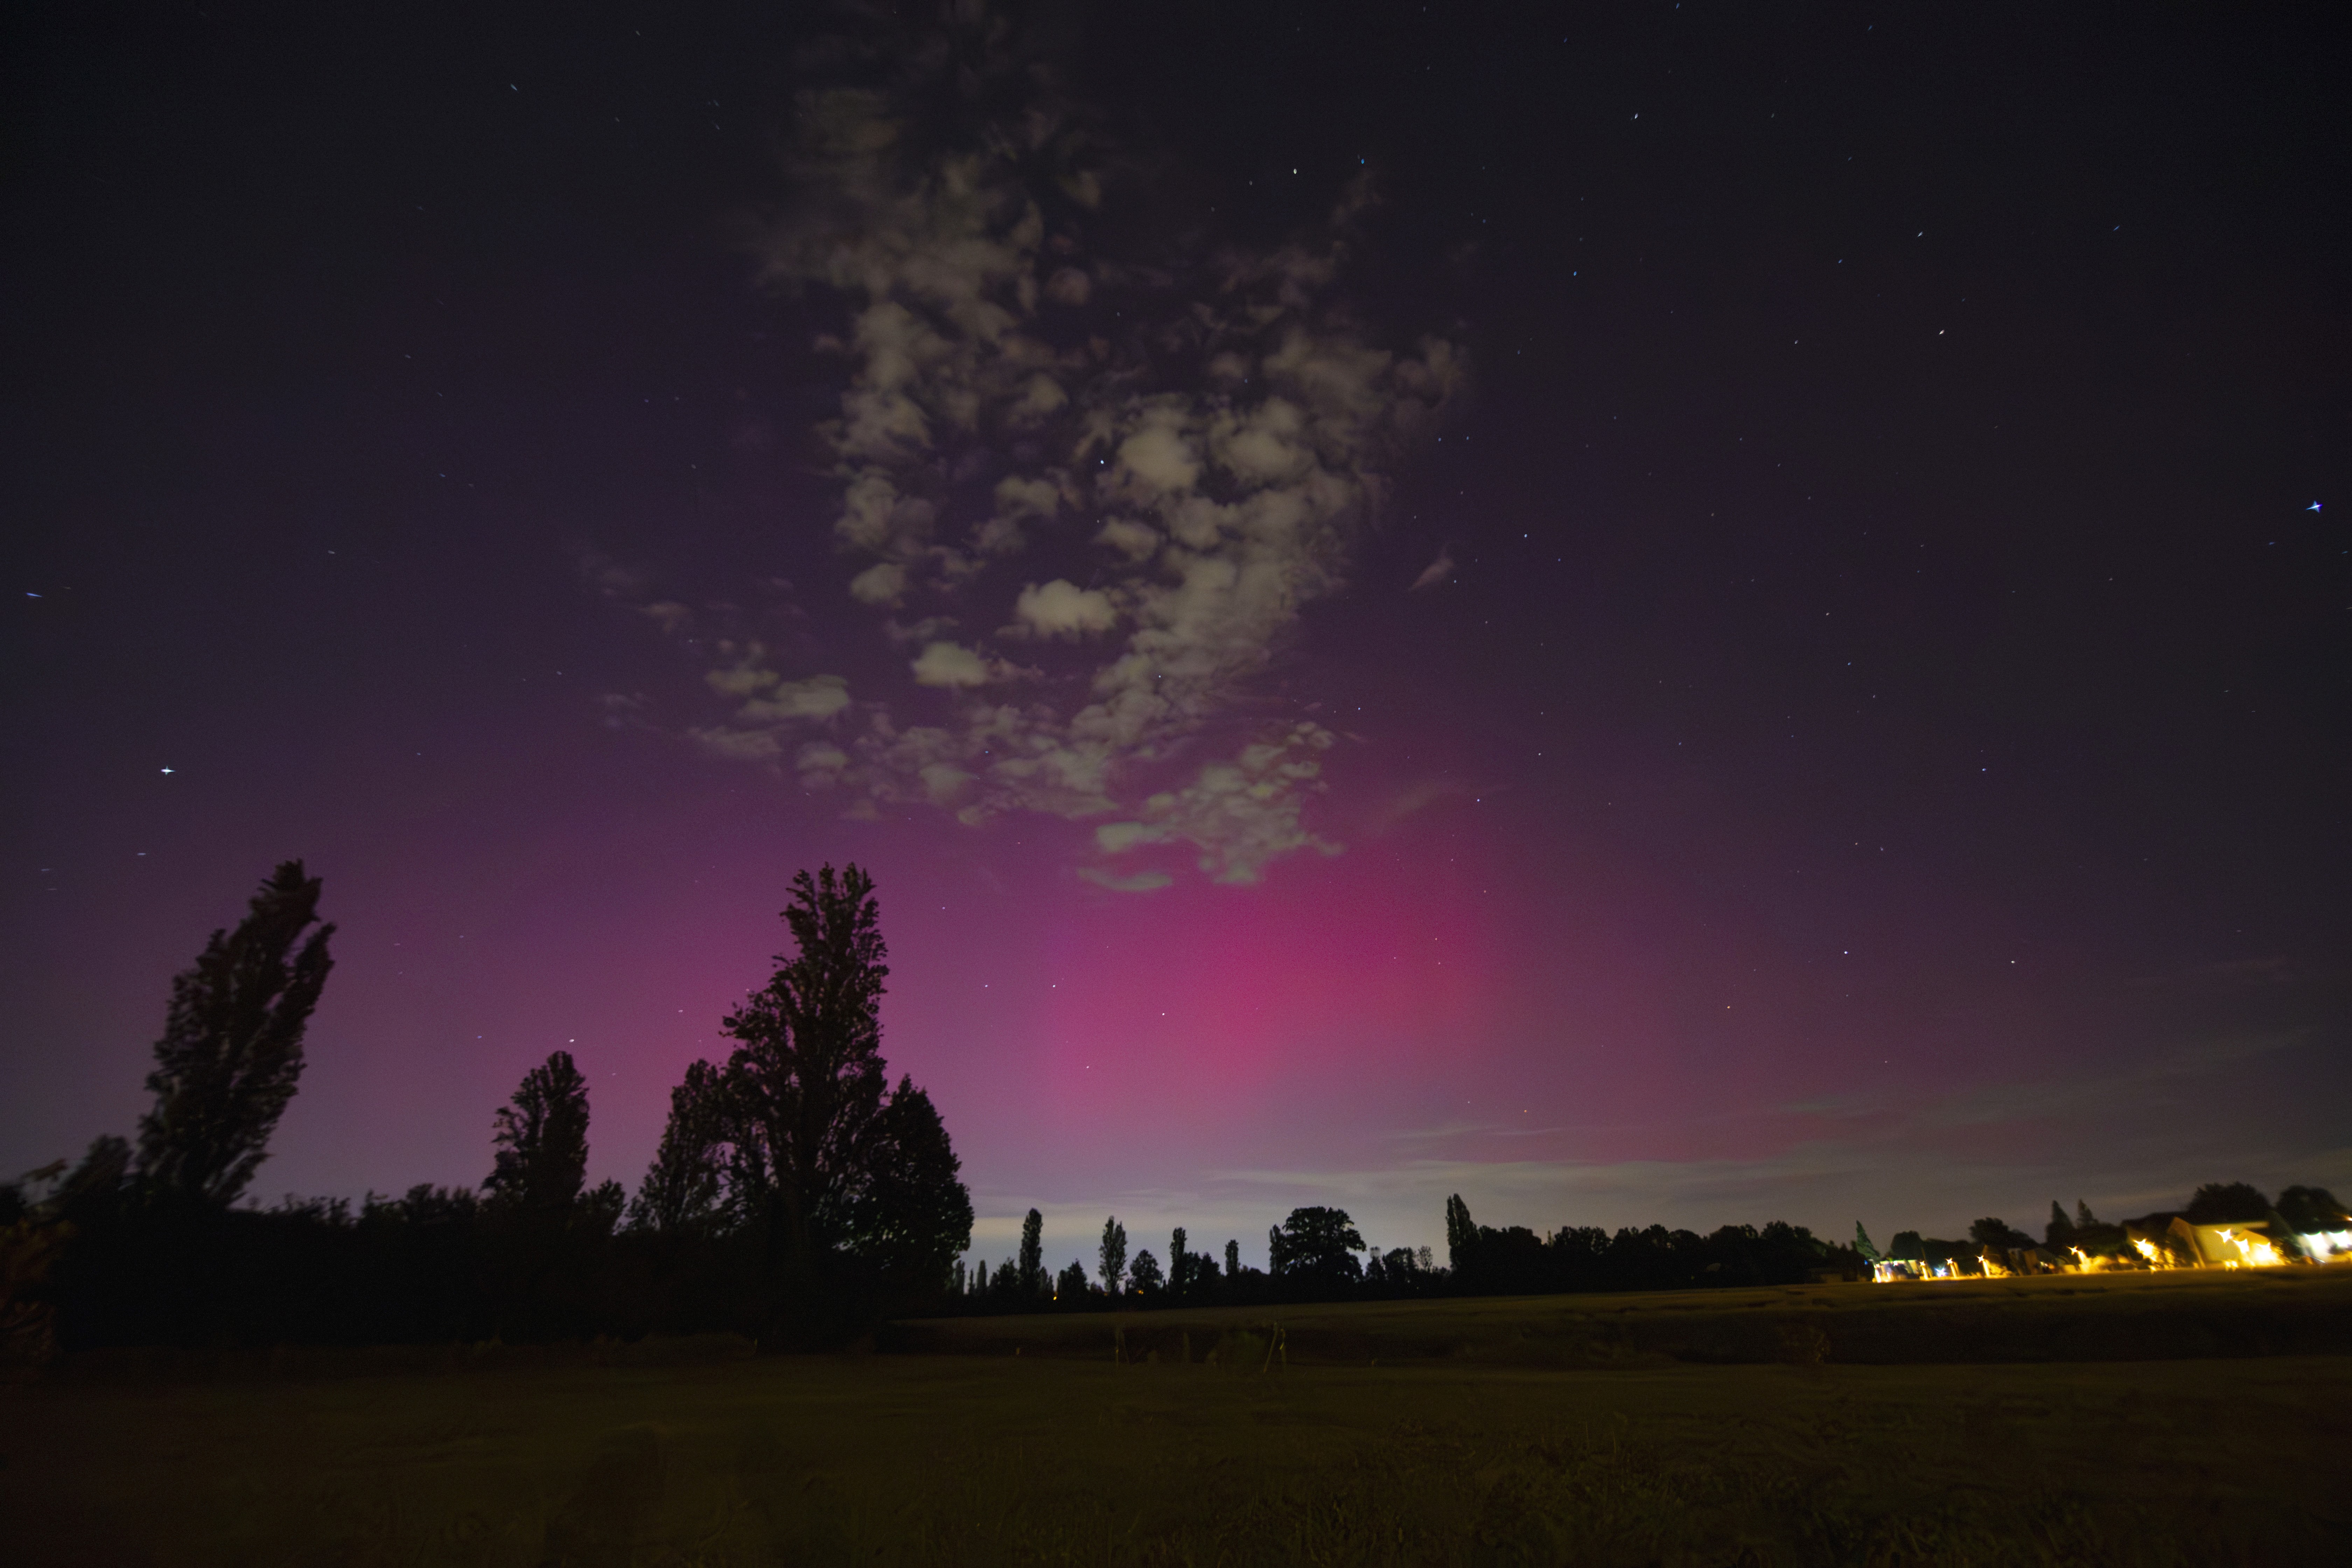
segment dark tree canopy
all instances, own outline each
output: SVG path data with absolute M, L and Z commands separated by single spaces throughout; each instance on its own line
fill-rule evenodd
M 216 930 L 194 966 L 174 978 L 164 1035 L 154 1047 L 156 1066 L 146 1082 L 156 1101 L 139 1125 L 138 1171 L 142 1183 L 157 1196 L 226 1206 L 240 1196 L 267 1154 L 267 1142 L 295 1092 L 303 1066 L 303 1035 L 332 965 L 328 944 L 335 928 L 325 924 L 295 945 L 316 921 L 321 879 L 307 877 L 301 860 L 280 864 L 251 900 L 248 913 L 233 932 Z
M 1149 1248 L 1138 1250 L 1129 1269 L 1129 1277 L 1135 1289 L 1147 1294 L 1157 1291 L 1161 1286 L 1163 1279 L 1160 1264 Z
M 2002 1249 L 2029 1247 L 2034 1245 L 2032 1237 L 2011 1226 L 2004 1220 L 1996 1216 L 1985 1216 L 1973 1221 L 1969 1227 L 1969 1240 L 1982 1247 Z
M 1350 1284 L 1361 1278 L 1362 1267 L 1354 1255 L 1368 1248 L 1346 1210 L 1319 1206 L 1295 1208 L 1281 1226 L 1269 1232 L 1271 1271 L 1276 1277 L 1328 1286 Z
M 934 1287 L 944 1280 L 954 1258 L 969 1247 L 974 1215 L 949 1136 L 928 1094 L 904 1077 L 874 1120 L 871 1135 L 862 1152 L 862 1168 L 852 1175 L 846 1248 L 877 1266 L 885 1278 L 908 1286 Z
M 2261 1223 L 2272 1210 L 2269 1198 L 2257 1188 L 2246 1183 L 2213 1183 L 2199 1186 L 2184 1215 L 2193 1224 Z
M 590 1113 L 586 1083 L 568 1052 L 557 1050 L 542 1065 L 528 1071 L 508 1104 L 494 1115 L 494 1168 L 484 1183 L 503 1207 L 541 1214 L 567 1211 L 581 1196 L 586 1167 Z

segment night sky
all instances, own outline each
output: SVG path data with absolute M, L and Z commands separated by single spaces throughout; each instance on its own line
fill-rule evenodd
M 338 962 L 257 1194 L 357 1194 L 483 1177 L 494 1109 L 554 1048 L 593 1081 L 591 1179 L 639 1180 L 677 1081 L 778 951 L 791 873 L 854 859 L 876 875 L 893 963 L 884 1052 L 932 1093 L 961 1152 L 992 1260 L 1037 1205 L 1057 1267 L 1118 1213 L 1139 1245 L 1261 1238 L 1296 1204 L 1344 1205 L 1376 1246 L 1441 1244 L 1448 1192 L 1487 1225 L 1803 1223 L 1828 1236 L 2041 1221 L 2052 1198 L 2133 1215 L 2216 1180 L 2350 1188 L 2352 546 L 2337 510 L 2352 428 L 2343 59 L 2320 9 L 1276 5 L 748 12 L 205 5 L 14 10 L 5 74 L 5 953 L 0 964 L 0 1164 L 12 1173 L 134 1128 L 171 979 L 282 858 L 322 874 Z

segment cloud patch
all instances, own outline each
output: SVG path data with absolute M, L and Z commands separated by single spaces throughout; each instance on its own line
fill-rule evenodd
M 918 653 L 903 664 L 911 686 L 821 698 L 759 655 L 712 672 L 712 687 L 738 705 L 701 737 L 712 749 L 768 762 L 797 756 L 799 775 L 873 803 L 932 804 L 971 822 L 1023 811 L 1096 823 L 1094 880 L 1122 890 L 1162 886 L 1171 854 L 1218 881 L 1250 882 L 1273 860 L 1305 848 L 1337 852 L 1306 823 L 1334 736 L 1302 713 L 1280 714 L 1265 679 L 1307 604 L 1340 587 L 1395 460 L 1440 418 L 1466 382 L 1463 355 L 1447 341 L 1385 343 L 1338 296 L 1352 226 L 1373 202 L 1368 182 L 1342 195 L 1328 226 L 1265 254 L 1199 247 L 1139 255 L 1109 248 L 1110 215 L 1151 198 L 1080 111 L 1037 85 L 1041 73 L 976 33 L 864 56 L 919 61 L 894 81 L 813 88 L 800 96 L 790 199 L 756 243 L 763 276 L 835 318 L 817 337 L 845 371 L 836 412 L 819 427 L 840 488 L 831 534 L 848 568 L 845 593 Z M 988 648 L 988 637 L 1025 647 L 1020 667 Z M 797 731 L 814 723 L 832 731 L 813 752 Z

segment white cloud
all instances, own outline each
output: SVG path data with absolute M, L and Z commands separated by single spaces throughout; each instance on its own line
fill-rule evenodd
M 895 562 L 879 562 L 854 576 L 848 585 L 852 596 L 866 604 L 895 607 L 901 602 L 907 584 L 907 574 L 904 566 Z
M 1449 550 L 1444 550 L 1418 575 L 1411 586 L 1411 591 L 1418 591 L 1439 585 L 1450 581 L 1455 570 L 1455 565 Z
M 923 686 L 950 688 L 978 687 L 989 684 L 993 678 L 986 660 L 971 650 L 952 642 L 934 641 L 910 665 L 917 683 Z
M 778 681 L 769 687 L 763 695 L 745 703 L 736 713 L 737 723 L 776 724 L 801 720 L 826 721 L 850 705 L 846 679 L 837 675 L 820 674 L 801 681 L 790 682 Z
M 1118 622 L 1118 609 L 1108 595 L 1099 591 L 1081 589 L 1066 579 L 1056 579 L 1041 585 L 1033 584 L 1024 587 L 1014 605 L 1018 628 L 1039 636 L 1076 637 L 1110 630 Z

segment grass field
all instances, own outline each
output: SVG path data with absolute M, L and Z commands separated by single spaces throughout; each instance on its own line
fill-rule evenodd
M 1954 1345 L 1937 1285 L 1705 1297 L 1580 1298 L 1326 1307 L 1268 1314 L 1153 1314 L 1127 1321 L 1128 1348 L 1153 1360 L 1114 1365 L 1112 1319 L 964 1320 L 901 1330 L 928 1353 L 728 1360 L 716 1345 L 595 1352 L 299 1354 L 207 1369 L 201 1358 L 93 1357 L 0 1399 L 0 1557 L 12 1563 L 2286 1563 L 2342 1561 L 2352 1540 L 2352 1357 L 2336 1354 L 1974 1363 L 1849 1364 L 1838 1356 L 1846 1320 L 1911 1311 L 1925 1343 Z M 2006 1298 L 2009 1307 L 2084 1319 L 2188 1312 L 2212 1327 L 2341 1307 L 2335 1284 L 2196 1277 Z M 1765 1331 L 1769 1359 L 1724 1359 L 1723 1314 L 1810 1314 L 1819 1338 Z M 1709 1362 L 1676 1361 L 1656 1347 L 1678 1334 Z M 1568 1321 L 1579 1313 L 1626 1326 L 1600 1339 Z M 2314 1329 L 2273 1329 L 2286 1349 Z M 1883 1321 L 1855 1342 L 1889 1344 Z

